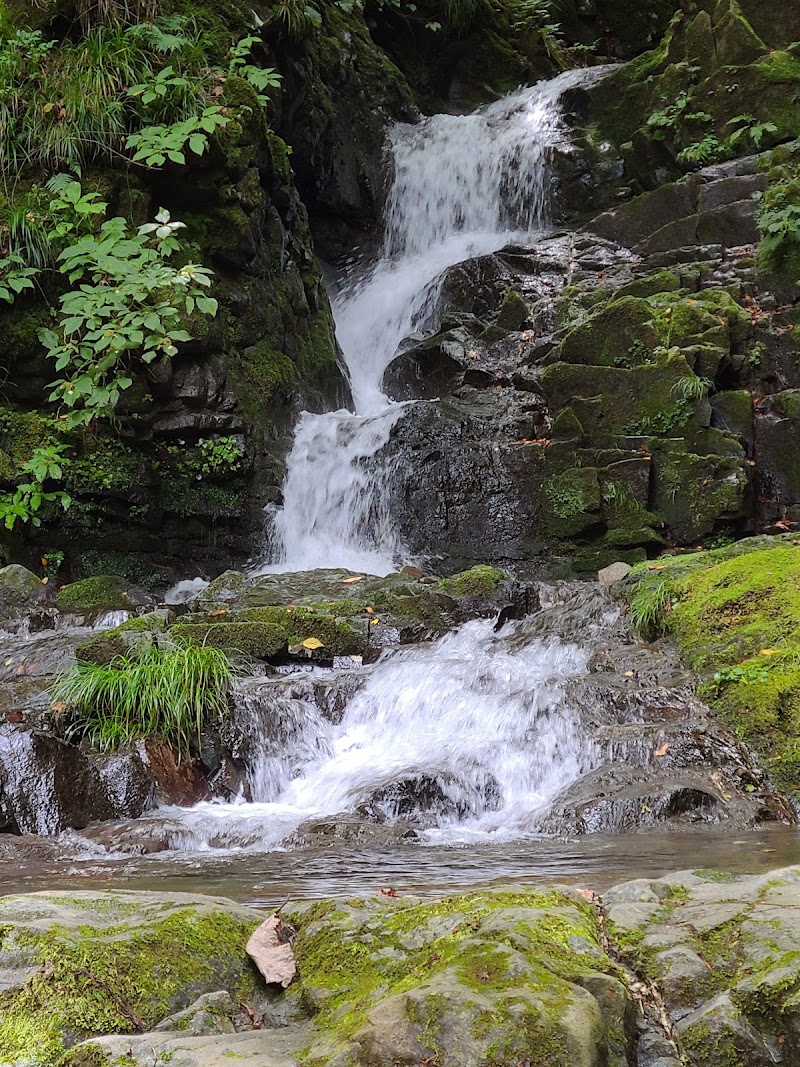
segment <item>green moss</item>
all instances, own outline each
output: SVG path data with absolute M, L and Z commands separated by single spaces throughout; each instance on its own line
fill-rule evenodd
M 281 655 L 310 638 L 321 642 L 321 647 L 309 650 L 316 659 L 362 652 L 365 636 L 346 623 L 337 621 L 328 615 L 301 608 L 264 607 L 248 609 L 231 613 L 223 619 L 216 617 L 190 616 L 171 627 L 170 634 L 176 639 L 189 641 L 261 659 L 268 659 Z
M 694 554 L 646 566 L 634 573 L 627 592 L 633 620 L 648 637 L 669 631 L 676 639 L 684 657 L 705 679 L 701 692 L 739 736 L 753 745 L 768 762 L 774 779 L 786 790 L 800 790 L 800 576 L 800 540 L 789 537 L 779 539 L 759 538 L 711 552 Z
M 33 1057 L 34 1064 L 50 1067 L 60 1061 L 64 1040 L 131 1031 L 133 1017 L 149 1029 L 169 1013 L 188 1006 L 213 981 L 223 987 L 248 968 L 243 948 L 256 923 L 242 922 L 223 913 L 201 914 L 188 908 L 182 913 L 174 914 L 141 930 L 122 922 L 102 928 L 87 925 L 74 930 L 54 927 L 45 932 L 18 929 L 14 943 L 41 968 L 21 990 L 0 995 L 0 1060 Z
M 130 607 L 132 604 L 127 583 L 121 578 L 111 575 L 104 575 L 80 580 L 65 586 L 59 591 L 56 601 L 57 606 L 63 610 L 87 611 L 104 608 L 109 609 Z
M 162 632 L 166 627 L 166 620 L 163 612 L 153 612 L 130 619 L 116 627 L 98 634 L 76 647 L 77 660 L 103 665 L 111 663 L 116 657 L 125 655 L 130 652 L 131 648 L 122 635 L 131 633 L 152 634 Z
M 438 583 L 437 590 L 447 595 L 459 598 L 491 598 L 495 596 L 499 585 L 507 580 L 507 576 L 501 571 L 489 566 L 481 565 L 449 578 L 445 578 Z
M 496 995 L 498 1016 L 478 1021 L 488 1035 L 501 1014 L 517 1015 L 516 1002 L 529 1014 L 532 1026 L 548 1029 L 558 1025 L 559 1014 L 575 995 L 569 980 L 587 972 L 617 973 L 615 965 L 599 951 L 597 919 L 591 906 L 557 891 L 548 892 L 504 891 L 460 895 L 422 904 L 390 901 L 382 908 L 327 910 L 321 923 L 319 913 L 305 911 L 290 919 L 299 929 L 295 944 L 305 999 L 318 1010 L 315 1019 L 319 1028 L 339 1045 L 346 1045 L 367 1021 L 368 1014 L 382 999 L 406 994 L 405 1013 L 421 1030 L 420 1038 L 433 1051 L 438 1040 L 438 1019 L 447 1006 L 436 1002 L 423 991 L 430 979 L 447 974 L 463 988 L 466 1002 L 470 992 Z M 507 1032 L 507 1038 L 524 1044 L 526 1027 L 515 1024 Z M 522 952 L 528 969 L 522 974 L 514 961 Z M 498 920 L 482 932 L 482 922 L 495 914 Z M 530 997 L 541 997 L 540 1009 L 532 1011 Z

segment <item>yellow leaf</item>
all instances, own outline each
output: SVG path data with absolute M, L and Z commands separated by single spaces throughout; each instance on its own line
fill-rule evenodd
M 353 584 L 359 582 L 363 580 L 362 576 L 354 576 L 349 578 L 342 580 L 342 584 Z
M 229 613 L 229 609 L 224 608 L 218 609 L 210 612 L 208 617 L 218 617 Z
M 373 618 L 371 619 L 370 620 L 370 624 L 373 625 L 377 625 L 381 622 L 379 618 Z
M 373 614 L 375 609 L 371 606 L 366 606 L 365 611 L 369 614 Z
M 324 647 L 322 642 L 315 637 L 310 637 L 302 641 L 302 646 L 308 649 L 318 649 Z
M 664 744 L 655 750 L 654 755 L 657 757 L 662 757 L 666 755 L 669 750 L 670 746 L 669 742 L 665 742 Z
M 766 648 L 760 650 L 760 655 L 765 656 L 769 656 L 779 654 L 781 650 L 774 648 Z

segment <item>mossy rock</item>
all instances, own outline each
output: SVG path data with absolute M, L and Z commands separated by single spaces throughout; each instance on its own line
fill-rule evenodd
M 128 1033 L 137 1028 L 150 1029 L 167 1016 L 186 1007 L 203 993 L 226 989 L 239 1001 L 254 990 L 253 972 L 245 951 L 246 940 L 260 920 L 258 914 L 226 899 L 179 894 L 54 892 L 5 897 L 0 903 L 0 954 L 7 979 L 0 994 L 0 1061 L 51 1067 L 60 1062 L 66 1048 L 94 1035 Z
M 112 575 L 105 575 L 83 579 L 60 588 L 56 601 L 57 607 L 63 611 L 86 612 L 103 609 L 118 609 L 131 608 L 147 604 L 150 600 L 147 594 L 132 586 L 123 579 Z
M 225 615 L 187 616 L 169 630 L 171 638 L 217 648 L 244 657 L 269 660 L 293 654 L 320 659 L 363 653 L 366 645 L 364 629 L 360 631 L 349 623 L 339 622 L 327 615 L 302 608 L 292 609 L 276 607 L 242 609 Z
M 76 647 L 76 658 L 83 662 L 107 665 L 120 656 L 129 656 L 135 649 L 152 645 L 159 634 L 165 631 L 173 614 L 167 608 L 158 610 L 130 619 L 116 627 L 98 634 Z
M 597 1067 L 606 1063 L 622 1064 L 635 1022 L 630 999 L 617 968 L 601 947 L 594 909 L 571 891 L 502 890 L 468 894 L 423 903 L 414 898 L 319 903 L 292 907 L 283 915 L 299 930 L 294 945 L 301 976 L 300 998 L 314 1011 L 316 1035 L 308 1050 L 307 1064 L 353 1063 L 359 1050 L 369 1050 L 370 1067 L 389 1067 L 395 1063 L 435 1061 L 443 1067 L 461 1067 L 465 1062 L 481 1067 L 527 1060 L 556 1067 Z
M 45 587 L 37 576 L 22 566 L 15 564 L 11 564 L 0 569 L 0 614 L 7 617 L 24 609 L 34 607 L 45 599 Z
M 800 551 L 800 537 L 791 535 L 775 538 L 762 537 L 742 541 L 723 549 L 675 557 L 637 568 L 623 586 L 634 618 L 648 637 L 670 632 L 687 662 L 704 677 L 701 693 L 740 737 L 753 746 L 767 762 L 778 786 L 800 796 Z

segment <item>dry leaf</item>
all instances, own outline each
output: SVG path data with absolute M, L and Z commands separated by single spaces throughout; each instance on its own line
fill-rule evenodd
M 209 612 L 209 617 L 218 617 L 229 613 L 229 609 L 223 608 Z
M 590 902 L 594 902 L 597 898 L 595 892 L 591 889 L 579 887 L 580 888 L 576 888 L 576 892 L 582 897 Z
M 624 672 L 624 676 L 627 677 L 633 677 L 635 676 L 635 672 L 631 670 Z
M 663 745 L 656 749 L 654 755 L 658 757 L 662 757 L 667 754 L 670 748 L 669 742 L 665 742 Z
M 291 945 L 282 941 L 282 920 L 277 912 L 258 927 L 247 942 L 246 951 L 268 984 L 277 984 L 284 988 L 288 987 L 296 976 L 297 970 L 296 962 Z
M 374 612 L 374 607 L 370 606 L 366 606 L 365 611 L 369 614 L 373 614 Z
M 359 582 L 363 580 L 362 576 L 354 576 L 349 578 L 342 580 L 342 584 L 353 584 Z
M 487 970 L 483 970 L 478 972 L 477 976 L 480 981 L 486 982 L 490 980 L 490 976 Z
M 304 648 L 314 650 L 324 647 L 323 643 L 317 637 L 310 637 L 303 640 L 302 645 Z
M 377 625 L 381 622 L 379 618 L 371 618 L 370 621 L 370 625 Z
M 381 888 L 379 892 L 381 895 L 389 897 L 398 897 L 399 895 L 398 891 L 391 887 L 386 888 Z

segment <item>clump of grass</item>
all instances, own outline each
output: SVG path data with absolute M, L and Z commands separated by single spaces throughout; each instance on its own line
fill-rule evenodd
M 672 590 L 670 581 L 664 578 L 653 580 L 643 579 L 635 587 L 630 595 L 629 610 L 629 617 L 633 626 L 645 639 L 652 640 L 664 635 L 669 631 L 670 625 L 669 617 L 672 606 Z
M 233 672 L 230 662 L 220 649 L 193 645 L 181 645 L 166 649 L 151 647 L 138 655 L 116 657 L 107 665 L 79 662 L 57 683 L 53 693 L 54 703 L 63 707 L 71 720 L 68 734 L 85 738 L 96 748 L 107 751 L 142 738 L 154 736 L 166 741 L 180 754 L 188 753 L 192 740 L 198 737 L 206 721 L 225 715 Z

